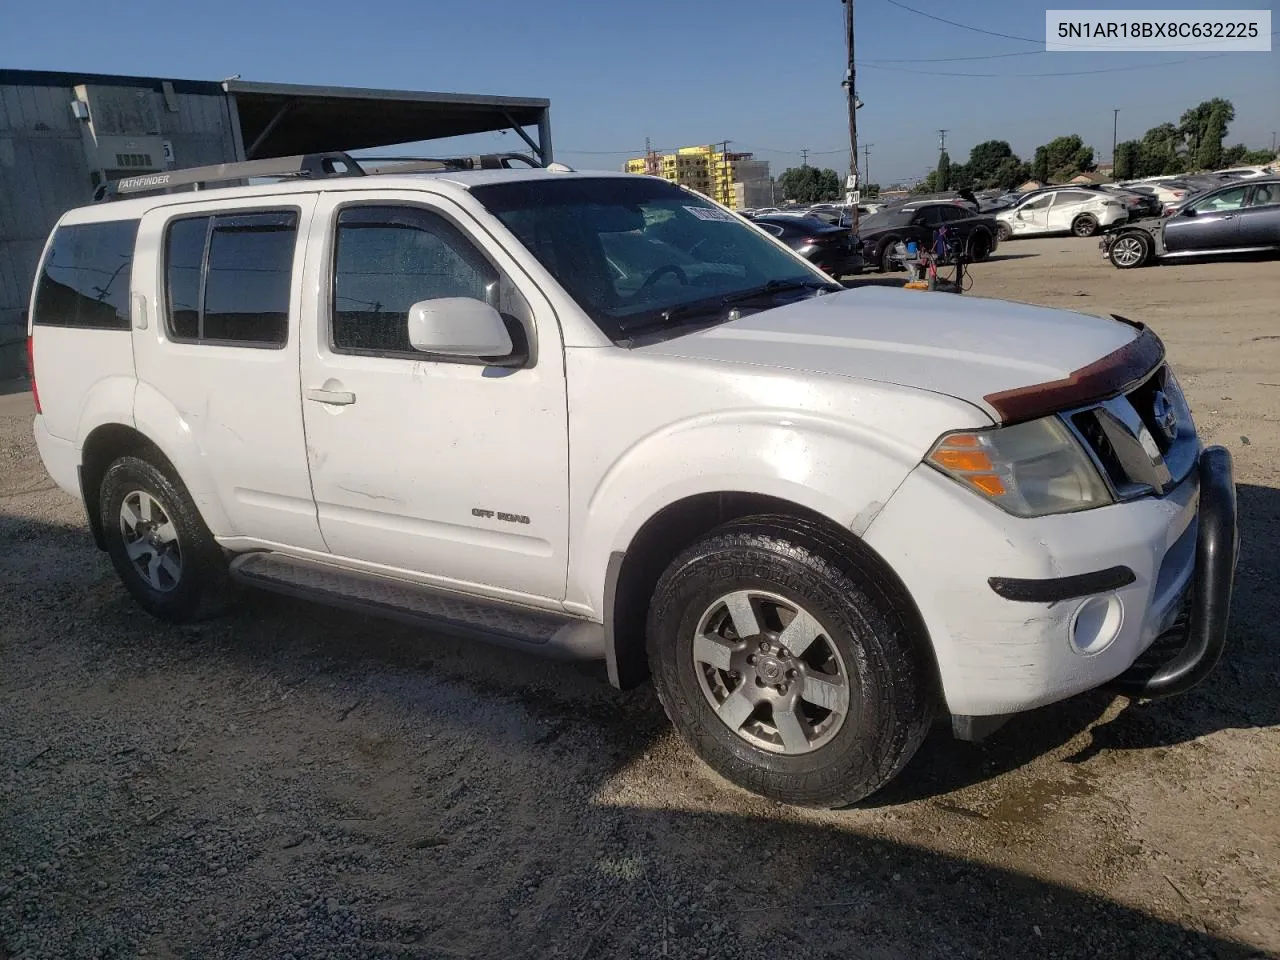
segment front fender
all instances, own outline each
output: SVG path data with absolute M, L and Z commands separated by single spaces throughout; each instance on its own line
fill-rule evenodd
M 232 536 L 238 532 L 233 529 L 218 494 L 209 458 L 187 420 L 168 398 L 145 382 L 138 382 L 134 404 L 135 428 L 155 444 L 173 465 L 208 527 L 215 537 Z
M 568 599 L 598 613 L 605 608 L 606 572 L 611 554 L 625 552 L 642 526 L 663 509 L 689 497 L 711 493 L 742 493 L 769 496 L 820 514 L 857 534 L 862 533 L 925 452 L 918 443 L 874 433 L 857 423 L 795 413 L 741 411 L 695 417 L 666 426 L 635 441 L 607 468 L 587 500 L 572 543 Z

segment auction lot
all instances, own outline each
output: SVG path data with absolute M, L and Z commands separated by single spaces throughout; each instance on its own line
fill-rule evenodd
M 1242 549 L 1228 658 L 1208 681 L 1179 699 L 1139 706 L 1094 693 L 1017 718 L 980 746 L 954 742 L 941 725 L 901 778 L 860 808 L 830 814 L 784 808 L 716 781 L 676 738 L 649 688 L 619 695 L 597 670 L 557 664 L 269 596 L 248 594 L 232 616 L 193 629 L 161 626 L 136 610 L 85 530 L 81 506 L 52 487 L 35 453 L 26 384 L 8 385 L 0 414 L 0 957 L 595 958 L 1280 957 L 1280 674 L 1274 586 L 1280 576 L 1280 266 L 1263 259 L 1117 270 L 1100 260 L 1095 240 L 1067 238 L 1005 242 L 990 262 L 973 266 L 973 296 L 990 296 L 1146 320 L 1163 336 L 1206 440 L 1232 450 L 1239 488 Z M 899 285 L 902 273 L 850 282 Z

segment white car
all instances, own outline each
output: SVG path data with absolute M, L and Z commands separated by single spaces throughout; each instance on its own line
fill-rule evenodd
M 1009 716 L 1104 685 L 1139 698 L 1179 693 L 1211 672 L 1223 649 L 1235 562 L 1235 491 L 1228 451 L 1203 445 L 1157 334 L 1141 324 L 1007 302 L 875 288 L 845 290 L 774 238 L 697 193 L 649 176 L 423 165 L 435 173 L 365 175 L 351 158 L 324 154 L 122 179 L 101 203 L 65 213 L 47 241 L 31 301 L 29 335 L 38 451 L 56 484 L 84 501 L 91 533 L 138 604 L 155 616 L 180 623 L 218 610 L 234 581 L 558 656 L 604 661 L 613 684 L 629 688 L 651 676 L 670 719 L 711 767 L 750 790 L 793 804 L 840 807 L 873 793 L 903 769 L 942 710 L 960 737 L 975 738 Z M 281 182 L 211 189 L 217 179 L 274 176 Z
M 1064 187 L 1060 189 L 1037 192 L 1014 207 L 995 213 L 999 241 L 1022 236 L 1069 233 L 1082 237 L 1092 236 L 1102 228 L 1129 219 L 1128 208 L 1122 200 L 1101 192 Z

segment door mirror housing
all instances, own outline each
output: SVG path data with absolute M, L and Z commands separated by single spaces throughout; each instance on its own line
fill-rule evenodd
M 1197 210 L 1193 207 L 1188 206 L 1181 211 L 1181 215 L 1188 217 L 1193 217 L 1197 215 Z
M 453 297 L 419 301 L 410 307 L 407 320 L 409 342 L 414 349 L 426 353 L 475 358 L 505 358 L 513 352 L 513 342 L 502 315 L 491 305 L 475 298 Z
M 1015 214 L 1016 219 L 1023 219 L 1023 213 L 1020 208 Z

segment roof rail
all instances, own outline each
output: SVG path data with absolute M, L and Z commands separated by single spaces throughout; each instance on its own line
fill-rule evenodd
M 353 158 L 342 152 L 327 152 L 229 163 L 133 176 L 105 184 L 95 191 L 94 201 L 109 200 L 145 194 L 174 192 L 175 188 L 200 189 L 207 184 L 270 177 L 320 178 L 362 176 L 365 172 Z
M 542 165 L 529 154 L 510 152 L 505 153 L 478 155 L 464 157 L 438 158 L 399 156 L 365 156 L 358 158 L 361 164 L 388 163 L 396 165 L 383 169 L 365 169 L 366 174 L 397 174 L 427 172 L 447 172 L 467 170 L 512 168 L 512 161 L 519 161 L 536 169 Z

